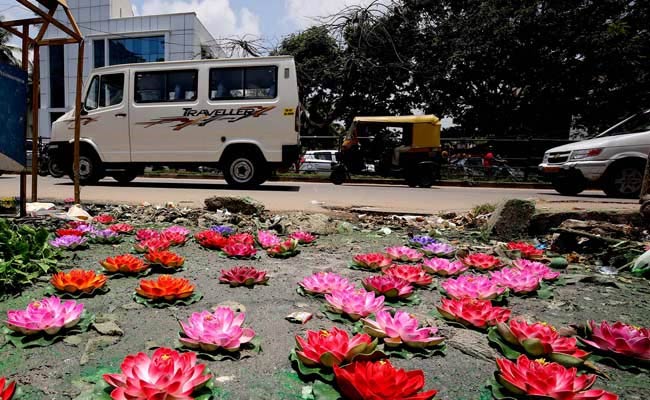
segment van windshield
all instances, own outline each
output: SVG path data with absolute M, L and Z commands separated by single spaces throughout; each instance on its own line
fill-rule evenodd
M 650 131 L 650 110 L 646 110 L 646 111 L 638 113 L 634 115 L 619 125 L 604 132 L 595 137 L 603 137 L 616 136 L 626 134 L 638 133 Z

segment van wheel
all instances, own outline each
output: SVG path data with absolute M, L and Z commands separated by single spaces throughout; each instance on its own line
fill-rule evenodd
M 610 197 L 635 198 L 639 197 L 644 177 L 644 171 L 645 165 L 643 161 L 636 162 L 631 161 L 612 166 L 612 170 L 607 173 L 603 187 L 604 192 Z
M 553 187 L 559 194 L 567 196 L 574 196 L 584 191 L 586 187 L 586 183 L 582 179 L 572 178 L 556 178 L 551 181 Z
M 240 188 L 248 188 L 256 186 L 262 183 L 265 175 L 262 173 L 263 163 L 259 158 L 253 155 L 236 154 L 227 158 L 223 169 L 224 177 L 229 185 Z
M 139 174 L 139 172 L 135 170 L 128 170 L 123 172 L 122 172 L 112 175 L 112 178 L 116 180 L 118 182 L 124 184 L 132 182 Z
M 97 183 L 101 179 L 103 178 L 103 171 L 101 163 L 97 158 L 91 155 L 85 154 L 81 154 L 79 160 L 79 177 L 81 185 L 89 185 Z M 74 171 L 71 171 L 70 177 L 74 182 Z

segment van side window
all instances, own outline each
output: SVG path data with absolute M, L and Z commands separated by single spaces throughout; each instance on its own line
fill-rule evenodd
M 104 107 L 122 104 L 123 97 L 124 81 L 124 74 L 119 74 L 101 75 L 100 88 L 99 107 Z
M 274 66 L 268 66 L 264 67 L 230 68 L 210 69 L 210 84 L 209 88 L 210 100 L 256 99 L 272 99 L 277 97 L 277 80 L 278 68 Z
M 95 76 L 92 80 L 87 93 L 86 98 L 84 102 L 84 108 L 87 110 L 94 110 L 98 108 L 99 92 L 99 77 Z
M 198 71 L 194 70 L 185 70 L 183 71 L 166 71 L 144 72 L 137 72 L 135 78 L 135 91 L 134 95 L 136 103 L 173 102 L 195 101 L 197 97 Z

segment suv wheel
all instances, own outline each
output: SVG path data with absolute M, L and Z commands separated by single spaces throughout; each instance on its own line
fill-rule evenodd
M 584 180 L 576 178 L 556 178 L 552 180 L 552 185 L 555 190 L 559 193 L 563 195 L 570 196 L 574 196 L 584 191 L 586 187 Z
M 603 188 L 605 193 L 609 196 L 613 197 L 632 198 L 637 198 L 639 197 L 644 177 L 644 168 L 645 166 L 643 162 L 627 162 L 618 165 L 614 165 L 612 170 L 608 172 Z
M 247 188 L 259 185 L 264 181 L 264 174 L 262 173 L 263 165 L 262 167 L 263 162 L 256 156 L 240 154 L 235 154 L 227 159 L 223 168 L 224 176 L 225 179 L 229 185 L 240 188 Z

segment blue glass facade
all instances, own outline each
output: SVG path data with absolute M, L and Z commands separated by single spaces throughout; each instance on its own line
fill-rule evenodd
M 165 61 L 165 49 L 164 36 L 153 36 L 151 37 L 139 37 L 131 38 L 109 39 L 109 65 L 149 62 Z

